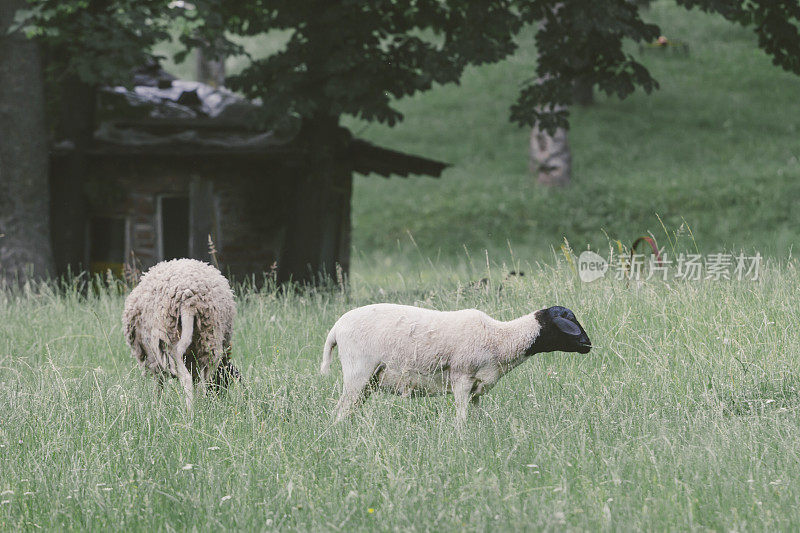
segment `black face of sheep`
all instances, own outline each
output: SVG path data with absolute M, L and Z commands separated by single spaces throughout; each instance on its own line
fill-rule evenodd
M 533 353 L 549 352 L 553 351 L 576 352 L 584 354 L 589 352 L 592 346 L 589 337 L 570 309 L 558 305 L 535 312 L 535 316 L 539 322 L 541 327 L 540 333 L 533 346 Z
M 226 357 L 220 363 L 214 375 L 213 381 L 210 385 L 211 390 L 218 392 L 224 392 L 236 382 L 241 382 L 242 378 L 241 374 L 237 368 L 231 363 L 230 359 Z

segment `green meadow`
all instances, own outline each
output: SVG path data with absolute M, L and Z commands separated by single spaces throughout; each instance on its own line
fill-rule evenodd
M 643 55 L 662 90 L 621 101 L 599 96 L 594 106 L 572 110 L 573 185 L 561 190 L 539 188 L 527 168 L 528 131 L 508 123 L 508 108 L 536 62 L 531 31 L 520 36 L 520 52 L 503 63 L 468 70 L 460 87 L 446 86 L 397 103 L 406 120 L 393 129 L 350 121 L 353 132 L 378 144 L 451 162 L 442 179 L 357 177 L 354 196 L 354 266 L 348 283 L 312 290 L 238 287 L 233 358 L 246 380 L 221 397 L 200 398 L 189 415 L 176 382 L 157 400 L 154 382 L 137 371 L 122 337 L 121 314 L 127 287 L 73 282 L 0 292 L 0 530 L 297 530 L 304 531 L 737 530 L 797 530 L 800 526 L 800 266 L 790 250 L 800 239 L 796 222 L 800 217 L 800 80 L 772 66 L 749 32 L 713 17 L 658 2 L 646 13 L 672 39 L 688 43 L 689 56 L 651 51 Z M 334 408 L 342 387 L 338 357 L 330 377 L 317 373 L 325 335 L 337 318 L 349 309 L 383 300 L 444 310 L 475 307 L 503 320 L 557 304 L 572 308 L 596 347 L 587 355 L 555 353 L 537 355 L 502 379 L 463 425 L 457 425 L 452 397 L 405 399 L 376 393 L 349 420 L 333 425 Z M 651 231 L 672 257 L 678 252 L 759 252 L 767 258 L 756 279 L 619 281 L 611 274 L 590 284 L 579 281 L 573 260 L 587 245 L 603 254 Z M 510 270 L 524 270 L 525 277 L 506 277 Z
M 86 298 L 78 293 L 3 294 L 0 305 L 0 529 L 241 530 L 361 531 L 370 530 L 457 531 L 466 530 L 793 530 L 800 527 L 800 374 L 800 346 L 797 260 L 786 264 L 767 264 L 757 281 L 704 281 L 627 283 L 608 278 L 584 285 L 565 264 L 531 270 L 522 280 L 492 281 L 488 287 L 469 287 L 455 271 L 436 282 L 407 280 L 403 286 L 355 281 L 346 292 L 337 287 L 309 292 L 239 291 L 234 357 L 247 381 L 222 397 L 199 398 L 190 417 L 185 411 L 181 390 L 175 380 L 157 402 L 154 383 L 136 372 L 122 337 L 120 317 L 124 296 L 108 290 Z M 331 377 L 317 374 L 325 334 L 339 315 L 352 307 L 385 300 L 447 310 L 474 307 L 505 320 L 557 302 L 574 309 L 596 347 L 587 355 L 555 353 L 537 355 L 502 379 L 463 426 L 457 425 L 452 397 L 405 399 L 376 392 L 352 418 L 334 426 L 334 407 L 341 389 L 341 370 L 336 358 Z

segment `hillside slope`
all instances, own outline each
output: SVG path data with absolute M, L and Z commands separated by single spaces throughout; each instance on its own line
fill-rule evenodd
M 647 230 L 663 237 L 656 212 L 673 231 L 686 221 L 702 251 L 737 248 L 782 256 L 800 239 L 795 221 L 800 219 L 800 144 L 797 137 L 800 126 L 800 79 L 775 67 L 757 45 L 751 31 L 729 24 L 720 17 L 691 12 L 662 1 L 647 12 L 645 17 L 659 24 L 667 37 L 689 43 L 689 57 L 649 50 L 642 58 L 662 86 L 653 95 L 637 94 L 624 101 L 600 96 L 593 107 L 573 109 L 570 139 L 573 150 L 573 185 L 563 190 L 550 190 L 537 186 L 527 168 L 528 131 L 508 122 L 508 109 L 524 80 L 532 75 L 535 56 L 532 30 L 521 36 L 519 53 L 503 63 L 469 70 L 460 86 L 447 86 L 398 102 L 406 120 L 395 128 L 349 122 L 355 133 L 383 145 L 444 160 L 454 164 L 440 180 L 421 178 L 384 180 L 377 176 L 357 177 L 354 204 L 354 245 L 363 258 L 381 258 L 383 262 L 408 254 L 411 233 L 422 257 L 451 258 L 464 255 L 464 247 L 481 255 L 483 249 L 506 256 L 509 242 L 517 257 L 527 261 L 546 260 L 550 249 L 567 237 L 574 248 L 608 246 L 604 232 L 627 243 Z

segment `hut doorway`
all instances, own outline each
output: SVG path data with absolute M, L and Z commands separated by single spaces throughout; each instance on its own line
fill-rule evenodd
M 122 275 L 123 265 L 128 245 L 126 241 L 127 229 L 126 219 L 117 217 L 94 216 L 89 219 L 88 230 L 88 255 L 90 272 L 96 274 L 103 274 L 109 270 L 118 277 Z
M 156 222 L 158 241 L 158 255 L 161 260 L 190 257 L 191 236 L 190 215 L 190 204 L 188 196 L 160 196 L 158 200 Z

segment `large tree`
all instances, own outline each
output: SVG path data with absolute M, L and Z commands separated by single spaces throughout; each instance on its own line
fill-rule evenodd
M 342 114 L 392 125 L 403 118 L 394 106 L 396 99 L 430 89 L 434 84 L 457 83 L 467 66 L 495 62 L 515 52 L 515 35 L 525 24 L 538 23 L 537 42 L 539 57 L 536 76 L 523 89 L 511 112 L 512 121 L 537 127 L 545 140 L 559 127 L 563 133 L 576 83 L 625 97 L 638 86 L 650 91 L 657 86 L 653 77 L 623 47 L 625 40 L 637 41 L 655 39 L 659 28 L 642 20 L 637 6 L 628 0 L 340 0 L 280 0 L 231 3 L 221 0 L 204 0 L 197 4 L 199 16 L 214 12 L 214 24 L 203 26 L 208 43 L 226 32 L 246 37 L 280 31 L 289 36 L 281 51 L 254 61 L 239 75 L 228 79 L 230 86 L 264 102 L 264 117 L 274 122 L 293 116 L 301 122 L 298 142 L 308 155 L 305 165 L 298 170 L 296 193 L 291 201 L 296 218 L 290 223 L 279 269 L 279 279 L 311 279 L 318 271 L 332 272 L 337 257 L 329 252 L 330 221 L 319 221 L 339 190 L 350 190 L 349 174 L 338 171 L 337 162 L 344 139 L 338 127 Z
M 511 108 L 511 120 L 521 125 L 538 126 L 553 132 L 557 127 L 568 127 L 569 106 L 576 100 L 575 82 L 595 87 L 608 94 L 625 98 L 639 86 L 648 92 L 659 86 L 648 71 L 624 46 L 627 39 L 653 41 L 661 32 L 657 25 L 645 23 L 641 18 L 640 5 L 629 0 L 584 0 L 556 1 L 518 0 L 521 16 L 528 22 L 541 21 L 536 38 L 539 59 L 534 77 L 522 90 L 518 100 Z M 773 58 L 773 63 L 800 76 L 800 4 L 795 0 L 676 0 L 682 7 L 720 14 L 728 20 L 746 27 L 752 27 L 758 38 L 758 46 Z
M 207 24 L 204 31 L 252 36 L 279 30 L 289 34 L 284 49 L 266 58 L 254 60 L 241 74 L 228 78 L 229 86 L 263 102 L 264 119 L 272 123 L 295 119 L 300 125 L 294 146 L 307 155 L 303 165 L 297 169 L 295 190 L 288 210 L 292 214 L 278 268 L 278 280 L 310 281 L 320 272 L 333 273 L 337 259 L 336 224 L 349 225 L 349 214 L 330 213 L 330 207 L 341 203 L 340 194 L 346 194 L 345 203 L 350 204 L 351 174 L 344 160 L 350 135 L 340 127 L 340 117 L 348 115 L 393 125 L 403 117 L 394 107 L 395 99 L 430 89 L 434 84 L 457 82 L 466 66 L 498 61 L 514 51 L 514 36 L 523 23 L 510 0 L 439 1 L 435 0 L 375 0 L 371 1 L 279 0 L 268 2 L 209 2 L 197 4 L 200 17 L 205 11 L 217 14 L 218 28 Z M 213 42 L 215 35 L 209 35 L 206 42 Z
M 48 138 L 45 120 L 44 89 L 40 55 L 38 44 L 27 39 L 14 25 L 15 12 L 25 4 L 25 0 L 10 0 L 0 3 L 0 283 L 24 281 L 30 277 L 37 278 L 45 277 L 52 273 L 52 256 L 50 239 L 48 189 Z
M 596 86 L 603 92 L 623 98 L 632 93 L 637 86 L 648 92 L 659 86 L 647 70 L 624 47 L 626 39 L 652 41 L 662 33 L 656 25 L 644 23 L 640 15 L 642 3 L 629 0 L 583 0 L 553 1 L 519 0 L 520 12 L 527 22 L 537 21 L 539 25 L 536 41 L 539 58 L 535 75 L 522 90 L 518 101 L 512 106 L 511 119 L 521 125 L 532 127 L 531 146 L 532 166 L 542 163 L 554 169 L 543 168 L 539 174 L 540 182 L 562 184 L 566 175 L 560 170 L 569 163 L 569 150 L 566 140 L 570 105 L 585 103 L 592 87 Z M 775 64 L 796 74 L 800 74 L 800 4 L 795 0 L 734 1 L 728 0 L 676 0 L 680 6 L 719 14 L 734 23 L 753 28 L 758 38 L 758 46 L 771 56 Z

